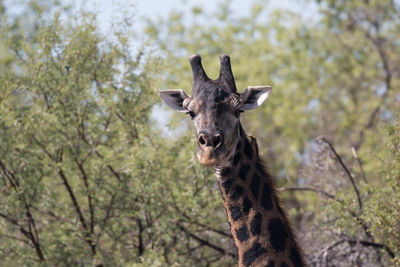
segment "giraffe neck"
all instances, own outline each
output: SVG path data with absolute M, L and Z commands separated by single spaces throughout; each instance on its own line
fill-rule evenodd
M 227 166 L 220 168 L 217 167 L 215 170 L 227 213 L 230 226 L 238 254 L 239 266 L 289 266 L 304 266 L 304 262 L 285 214 L 280 205 L 271 176 L 266 171 L 258 156 L 257 145 L 254 137 L 250 143 L 244 131 L 240 128 L 240 136 L 236 150 L 232 159 Z

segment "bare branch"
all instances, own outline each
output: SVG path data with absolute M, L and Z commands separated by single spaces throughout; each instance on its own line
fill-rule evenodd
M 28 219 L 28 225 L 29 231 L 31 235 L 33 238 L 32 242 L 33 242 L 38 255 L 40 259 L 41 260 L 45 260 L 42 250 L 40 246 L 40 242 L 39 237 L 37 230 L 35 221 L 30 211 L 30 207 L 29 206 L 24 199 L 26 211 L 26 215 Z M 32 232 L 32 228 L 33 226 L 33 230 Z
M 359 159 L 357 151 L 355 147 L 351 147 L 352 153 L 358 164 L 361 172 L 362 177 L 365 183 L 368 183 L 365 172 L 363 166 L 363 165 L 360 158 Z
M 106 211 L 106 213 L 102 221 L 103 228 L 105 226 L 107 221 L 111 216 L 110 213 L 111 215 L 111 210 L 114 204 L 116 193 L 115 193 L 111 195 L 111 199 Z
M 351 239 L 342 239 L 330 245 L 321 251 L 321 256 L 324 255 L 323 258 L 325 259 L 328 252 L 338 246 L 344 243 L 348 243 L 352 246 L 357 245 L 361 245 L 367 247 L 371 247 L 380 249 L 384 249 L 388 253 L 391 258 L 394 258 L 394 254 L 388 246 L 383 244 L 369 241 L 365 240 Z
M 201 244 L 211 248 L 219 252 L 224 255 L 228 255 L 234 258 L 236 258 L 236 255 L 216 245 L 211 243 L 208 241 L 203 239 L 192 233 L 188 230 L 183 227 L 182 225 L 178 225 L 179 228 L 184 232 L 197 241 L 201 243 Z
M 79 218 L 84 229 L 87 230 L 87 226 L 86 221 L 84 217 L 74 193 L 70 185 L 69 184 L 67 179 L 62 169 L 60 168 L 58 171 L 58 173 L 62 180 L 72 201 Z
M 8 169 L 2 161 L 0 161 L 0 166 L 4 174 L 7 178 L 14 189 L 16 189 L 19 185 L 17 178 L 16 180 L 13 173 L 9 170 Z
M 79 205 L 74 193 L 62 169 L 60 168 L 59 167 L 58 173 L 62 180 L 73 203 L 75 209 L 77 213 L 83 228 L 84 228 L 84 234 L 86 238 L 85 240 L 88 244 L 94 256 L 96 253 L 96 246 L 93 242 L 88 231 L 89 230 L 85 219 Z
M 50 211 L 42 210 L 39 208 L 32 205 L 31 207 L 37 212 L 41 214 L 42 215 L 46 215 L 52 217 L 50 218 L 54 218 L 54 221 L 56 221 L 70 224 L 71 225 L 76 225 L 76 222 L 71 221 L 65 218 L 55 214 L 53 211 L 49 210 Z
M 80 171 L 81 172 L 85 187 L 88 200 L 88 203 L 90 215 L 90 232 L 93 233 L 94 231 L 94 209 L 92 203 L 92 197 L 90 191 L 88 177 L 83 167 L 83 164 L 79 163 L 76 159 L 76 164 L 77 164 Z
M 18 194 L 18 198 L 22 203 L 25 208 L 25 212 L 28 222 L 28 230 L 23 228 L 18 222 L 18 221 L 7 216 L 1 213 L 0 216 L 6 219 L 19 227 L 21 232 L 31 241 L 35 249 L 40 261 L 46 261 L 41 248 L 40 245 L 39 237 L 36 226 L 35 221 L 31 213 L 29 205 L 24 195 Z M 0 161 L 0 166 L 4 174 L 7 178 L 14 189 L 14 190 L 19 191 L 19 183 L 14 174 L 15 173 L 10 172 L 3 162 Z
M 144 248 L 143 237 L 144 228 L 142 222 L 140 218 L 136 218 L 136 220 L 138 227 L 138 238 L 139 242 L 138 249 L 138 255 L 141 256 L 142 256 L 144 252 Z
M 24 243 L 29 246 L 33 248 L 32 244 L 28 242 L 28 241 L 18 237 L 9 235 L 3 234 L 0 233 L 0 237 L 1 236 L 5 238 L 13 239 Z
M 206 229 L 207 230 L 214 232 L 227 237 L 232 238 L 232 235 L 224 232 L 225 231 L 219 230 L 204 224 L 192 219 L 191 216 L 188 215 L 177 206 L 179 205 L 176 205 L 174 197 L 172 197 L 174 201 L 173 200 L 172 206 L 175 210 L 187 220 L 187 222 L 196 224 L 197 225 Z
M 44 145 L 38 141 L 34 135 L 31 136 L 31 137 L 35 142 L 42 150 L 50 159 L 56 162 L 58 162 L 56 157 L 55 157 L 46 149 L 45 145 Z
M 328 198 L 337 200 L 335 196 L 323 190 L 309 187 L 282 187 L 277 189 L 280 191 L 309 191 L 317 193 L 322 195 Z
M 324 195 L 326 197 L 330 199 L 332 199 L 341 204 L 344 202 L 333 195 L 322 190 L 308 187 L 284 187 L 277 190 L 284 191 L 308 191 L 313 192 Z M 369 230 L 369 226 L 367 224 L 358 214 L 351 210 L 347 210 L 356 221 L 358 223 L 359 223 L 367 237 L 373 241 L 374 239 Z
M 32 233 L 31 231 L 27 230 L 21 225 L 19 223 L 17 220 L 5 214 L 1 213 L 0 212 L 0 217 L 1 217 L 8 221 L 14 225 L 18 227 L 22 234 L 24 234 L 26 238 L 28 238 L 32 243 L 38 256 L 40 261 L 45 261 L 45 259 L 40 247 L 39 243 L 36 241 L 35 237 Z
M 350 181 L 357 196 L 357 197 L 359 209 L 360 212 L 363 208 L 362 202 L 361 198 L 360 193 L 356 185 L 354 178 L 351 173 L 350 171 L 343 161 L 341 157 L 337 152 L 331 142 L 329 142 L 326 138 L 322 137 L 321 137 L 317 140 L 320 141 L 325 142 L 333 153 L 336 158 L 339 162 L 339 163 L 342 167 L 347 175 Z
M 326 257 L 329 251 L 342 244 L 346 242 L 346 240 L 340 240 L 328 246 L 324 249 L 322 250 L 320 254 L 324 261 L 326 261 Z
M 352 245 L 359 244 L 360 244 L 364 246 L 378 248 L 385 249 L 387 253 L 388 253 L 391 258 L 394 258 L 395 256 L 394 254 L 388 246 L 384 244 L 373 242 L 364 240 L 360 240 L 350 239 L 345 241 Z
M 208 231 L 210 231 L 221 235 L 224 236 L 231 238 L 232 238 L 232 235 L 225 232 L 221 230 L 219 230 L 209 226 L 196 221 L 190 221 L 193 223 L 199 226 L 204 228 Z
M 111 172 L 117 179 L 119 182 L 121 179 L 120 174 L 116 171 L 115 170 L 112 166 L 108 164 L 107 167 Z M 98 151 L 95 151 L 96 155 L 100 158 L 104 158 L 103 157 Z

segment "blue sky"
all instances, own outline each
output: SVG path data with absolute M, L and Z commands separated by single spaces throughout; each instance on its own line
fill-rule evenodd
M 105 34 L 109 30 L 114 17 L 118 15 L 122 7 L 128 7 L 122 10 L 135 13 L 133 26 L 136 33 L 140 33 L 145 25 L 143 21 L 144 17 L 155 19 L 167 16 L 170 12 L 175 10 L 180 11 L 188 11 L 189 15 L 191 7 L 196 6 L 201 7 L 206 14 L 214 11 L 218 8 L 218 4 L 226 0 L 204 0 L 200 1 L 190 0 L 87 0 L 83 1 L 79 0 L 73 0 L 78 8 L 83 5 L 87 8 L 94 10 L 98 15 L 98 19 L 101 29 Z M 294 11 L 301 11 L 304 16 L 313 16 L 316 6 L 306 5 L 307 0 L 231 0 L 231 5 L 233 16 L 243 16 L 250 13 L 250 9 L 254 2 L 261 2 L 266 3 L 268 7 L 268 12 L 278 8 L 283 9 L 288 9 Z M 185 128 L 179 127 L 173 130 L 167 127 L 172 111 L 163 105 L 157 106 L 153 110 L 151 117 L 156 123 L 162 131 L 164 135 L 175 136 Z
M 195 5 L 203 8 L 205 12 L 213 12 L 223 0 L 204 0 L 200 1 L 190 0 L 111 0 L 88 0 L 84 1 L 78 0 L 72 0 L 79 6 L 83 4 L 94 9 L 98 12 L 99 23 L 101 26 L 102 30 L 106 31 L 111 26 L 112 17 L 116 15 L 120 6 L 124 6 L 135 5 L 135 18 L 136 23 L 134 26 L 137 32 L 140 32 L 144 24 L 142 22 L 142 18 L 146 17 L 154 19 L 156 18 L 165 16 L 174 10 L 186 10 Z M 232 7 L 234 15 L 245 15 L 249 13 L 250 8 L 254 2 L 263 2 L 268 4 L 270 10 L 281 8 L 294 10 L 298 10 L 305 4 L 306 0 L 247 0 L 232 0 Z

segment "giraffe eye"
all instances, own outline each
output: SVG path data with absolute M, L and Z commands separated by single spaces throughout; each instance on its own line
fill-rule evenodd
M 194 112 L 190 111 L 186 112 L 186 114 L 189 114 L 192 120 L 193 120 L 195 116 L 196 116 Z

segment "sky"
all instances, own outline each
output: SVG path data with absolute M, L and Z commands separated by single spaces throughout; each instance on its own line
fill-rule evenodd
M 218 4 L 226 0 L 161 0 L 73 0 L 78 8 L 82 5 L 97 12 L 99 25 L 104 34 L 109 31 L 113 17 L 117 16 L 121 9 L 121 4 L 126 7 L 134 5 L 134 8 L 124 10 L 132 10 L 134 13 L 134 31 L 140 35 L 145 25 L 144 18 L 148 18 L 154 20 L 160 17 L 168 16 L 171 11 L 187 11 L 190 15 L 190 9 L 194 6 L 200 6 L 206 14 L 214 11 L 218 8 Z M 231 8 L 234 16 L 244 16 L 250 14 L 250 9 L 254 2 L 261 2 L 266 3 L 268 7 L 269 12 L 278 8 L 296 11 L 301 10 L 304 16 L 313 15 L 315 6 L 305 5 L 306 0 L 231 0 Z M 167 126 L 173 112 L 164 105 L 156 105 L 152 113 L 151 117 L 159 127 L 163 135 L 172 136 L 176 136 L 185 129 L 180 127 L 173 130 Z
M 134 25 L 136 32 L 140 32 L 144 26 L 143 19 L 145 17 L 153 19 L 160 17 L 167 16 L 172 10 L 185 10 L 189 11 L 192 6 L 199 6 L 203 8 L 205 12 L 213 12 L 223 0 L 203 0 L 199 1 L 193 0 L 114 0 L 74 0 L 77 6 L 84 5 L 95 9 L 98 13 L 99 23 L 102 29 L 106 32 L 110 27 L 113 16 L 121 5 L 122 2 L 124 6 L 135 5 L 135 19 L 136 23 Z M 304 6 L 304 0 L 258 0 L 258 2 L 266 2 L 270 10 L 280 8 L 294 10 L 298 10 Z M 256 0 L 233 0 L 231 5 L 233 13 L 238 16 L 249 14 L 250 7 Z
M 227 0 L 133 0 L 59 0 L 71 3 L 79 10 L 80 7 L 94 11 L 97 15 L 98 22 L 101 30 L 104 34 L 108 33 L 115 18 L 119 16 L 121 10 L 133 13 L 134 21 L 133 27 L 135 32 L 140 35 L 143 30 L 145 25 L 144 18 L 154 20 L 160 17 L 165 17 L 169 15 L 171 11 L 187 11 L 188 15 L 193 6 L 202 8 L 204 13 L 213 13 L 217 9 L 219 4 Z M 315 17 L 316 5 L 309 4 L 312 1 L 302 0 L 231 0 L 231 9 L 233 17 L 239 17 L 248 15 L 254 2 L 258 2 L 265 3 L 268 7 L 267 12 L 280 8 L 300 12 L 305 17 L 310 18 Z M 174 134 L 165 126 L 168 124 L 169 118 L 172 112 L 163 106 L 156 106 L 152 113 L 152 117 L 162 129 L 164 134 Z M 21 9 L 17 5 L 14 11 L 18 13 Z M 6 3 L 16 1 L 14 0 L 5 0 Z M 24 0 L 19 2 L 23 7 Z

